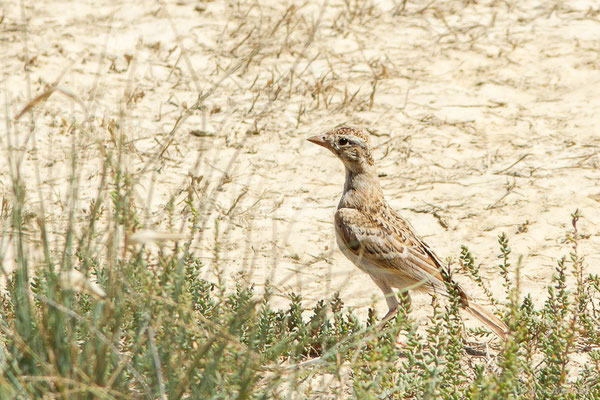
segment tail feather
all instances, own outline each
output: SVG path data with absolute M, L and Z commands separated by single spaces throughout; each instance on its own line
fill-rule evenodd
M 508 326 L 499 318 L 493 314 L 488 310 L 482 306 L 470 300 L 465 306 L 465 310 L 469 312 L 477 318 L 494 332 L 501 339 L 505 340 L 509 333 Z

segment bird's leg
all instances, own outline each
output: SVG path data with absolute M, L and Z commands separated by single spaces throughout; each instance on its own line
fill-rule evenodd
M 383 317 L 382 322 L 384 323 L 391 319 L 393 316 L 397 314 L 399 303 L 396 296 L 394 292 L 390 290 L 390 294 L 386 294 L 386 301 L 388 305 L 389 309 L 388 313 Z
M 397 308 L 390 308 L 388 312 L 383 318 L 379 324 L 378 326 L 381 331 L 384 328 L 388 321 L 392 319 L 397 313 Z
M 400 293 L 400 301 L 399 303 L 395 293 L 390 290 L 390 294 L 385 296 L 389 307 L 389 311 L 384 317 L 378 327 L 380 331 L 384 328 L 388 321 L 396 315 L 398 314 L 400 303 L 404 310 L 405 315 L 409 312 L 411 304 L 411 298 L 408 291 L 404 291 Z M 400 338 L 396 337 L 396 343 L 400 348 L 406 346 L 405 339 L 400 339 Z
M 409 291 L 405 291 L 400 293 L 400 300 L 398 303 L 397 296 L 393 293 L 388 297 L 386 297 L 389 309 L 388 313 L 385 315 L 381 322 L 382 326 L 394 316 L 397 315 L 399 307 L 401 304 L 407 314 L 410 310 L 411 304 L 411 298 L 408 292 Z
M 376 279 L 375 282 L 380 288 L 384 293 L 389 310 L 382 320 L 378 326 L 381 330 L 389 320 L 395 315 L 396 315 L 399 304 L 396 295 L 387 282 L 381 281 Z

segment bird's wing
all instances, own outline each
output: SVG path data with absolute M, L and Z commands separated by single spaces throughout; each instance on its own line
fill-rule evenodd
M 384 272 L 396 274 L 409 282 L 445 292 L 447 282 L 457 288 L 462 306 L 489 327 L 501 338 L 505 338 L 508 333 L 508 328 L 504 322 L 483 307 L 473 301 L 460 286 L 453 282 L 450 275 L 433 252 L 415 233 L 409 223 L 389 208 L 366 213 L 356 209 L 346 208 L 341 208 L 336 212 L 335 219 L 336 229 L 340 245 L 344 246 L 355 257 L 354 262 L 360 263 L 362 258 L 372 267 L 380 268 L 380 272 Z
M 379 267 L 385 272 L 394 272 L 410 277 L 416 281 L 429 280 L 437 281 L 443 284 L 445 274 L 441 272 L 442 266 L 433 252 L 413 232 L 407 221 L 402 218 L 390 209 L 382 210 L 377 213 L 364 213 L 357 209 L 345 208 L 339 208 L 335 216 L 336 229 L 341 243 L 357 258 L 364 258 L 370 265 Z

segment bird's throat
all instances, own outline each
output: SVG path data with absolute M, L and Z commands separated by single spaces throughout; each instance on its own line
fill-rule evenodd
M 384 201 L 383 195 L 375 169 L 363 170 L 360 172 L 356 172 L 346 167 L 346 178 L 344 187 L 344 191 L 339 203 L 338 208 L 351 208 L 362 209 L 366 205 Z

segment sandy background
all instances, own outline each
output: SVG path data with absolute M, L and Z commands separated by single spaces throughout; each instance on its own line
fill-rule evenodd
M 229 283 L 247 279 L 261 287 L 267 277 L 283 300 L 293 291 L 306 297 L 308 305 L 339 290 L 345 303 L 364 315 L 367 306 L 375 304 L 381 316 L 387 309 L 380 293 L 370 279 L 350 264 L 336 248 L 332 220 L 344 179 L 342 164 L 324 150 L 305 141 L 306 137 L 343 123 L 370 128 L 384 193 L 395 208 L 408 218 L 440 257 L 458 259 L 461 244 L 467 245 L 483 265 L 482 272 L 497 295 L 503 295 L 497 268 L 498 233 L 508 233 L 515 261 L 523 255 L 523 288 L 540 305 L 558 258 L 570 251 L 564 240 L 574 209 L 582 211 L 580 251 L 591 271 L 600 272 L 600 113 L 600 7 L 596 1 L 413 1 L 403 2 L 354 0 L 321 2 L 139 1 L 134 5 L 103 1 L 4 1 L 0 6 L 0 89 L 2 93 L 0 179 L 0 195 L 6 202 L 12 195 L 6 152 L 10 145 L 22 154 L 32 246 L 40 239 L 35 224 L 42 200 L 56 250 L 61 249 L 70 202 L 69 187 L 74 144 L 79 181 L 78 220 L 83 222 L 97 191 L 104 150 L 114 148 L 122 134 L 125 139 L 127 168 L 137 179 L 134 185 L 142 228 L 189 232 L 188 193 L 204 208 L 202 232 L 194 236 L 194 254 L 204 259 L 206 277 L 214 280 L 219 273 Z M 14 123 L 14 118 L 25 105 L 60 78 L 58 85 L 74 98 L 57 92 Z M 11 242 L 6 233 L 9 219 L 2 215 L 4 266 L 10 268 Z M 428 296 L 416 298 L 414 317 L 426 319 Z M 476 298 L 483 295 L 472 283 L 459 277 Z M 97 237 L 96 252 L 102 255 L 105 238 Z M 171 199 L 177 212 L 170 219 L 166 210 Z

